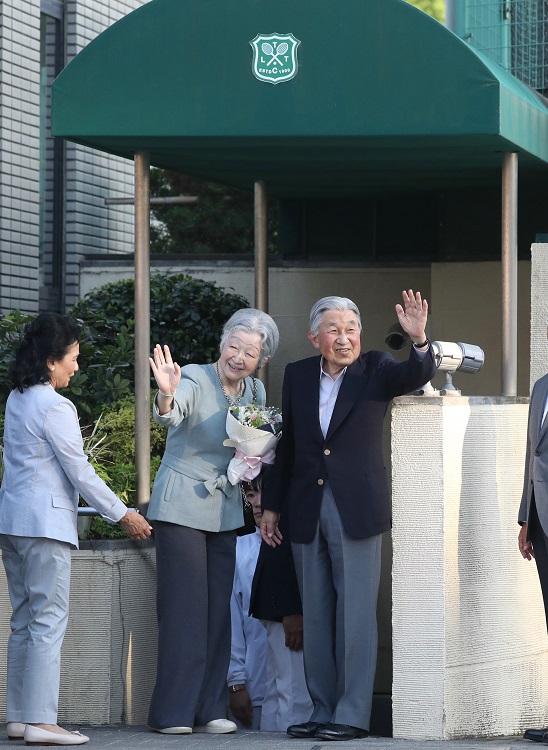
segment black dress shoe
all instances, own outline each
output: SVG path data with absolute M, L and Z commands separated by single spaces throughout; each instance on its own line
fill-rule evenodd
M 333 723 L 328 723 L 318 730 L 315 736 L 320 739 L 327 740 L 350 740 L 368 737 L 369 731 L 349 725 Z
M 312 721 L 303 723 L 292 725 L 287 728 L 287 734 L 296 738 L 314 738 L 319 729 L 327 725 Z
M 531 740 L 537 742 L 542 742 L 548 745 L 548 727 L 543 729 L 527 729 L 523 736 L 524 739 Z

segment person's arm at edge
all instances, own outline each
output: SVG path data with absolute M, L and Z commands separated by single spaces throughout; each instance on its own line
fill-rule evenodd
M 529 560 L 535 557 L 532 543 L 527 541 L 527 500 L 530 482 L 529 470 L 531 450 L 530 432 L 531 410 L 531 405 L 534 397 L 536 386 L 535 382 L 531 396 L 528 415 L 527 432 L 526 453 L 524 469 L 524 477 L 522 494 L 518 516 L 518 522 L 520 525 L 520 530 L 518 534 L 518 548 L 523 558 Z
M 293 441 L 291 415 L 291 402 L 289 381 L 290 377 L 290 365 L 285 370 L 282 392 L 282 415 L 283 421 L 282 436 L 277 446 L 275 462 L 269 475 L 269 479 L 262 492 L 262 505 L 263 513 L 260 524 L 261 537 L 265 543 L 272 547 L 278 546 L 281 542 L 283 537 L 279 530 L 278 525 L 283 499 L 286 495 L 289 484 L 290 469 L 292 461 Z

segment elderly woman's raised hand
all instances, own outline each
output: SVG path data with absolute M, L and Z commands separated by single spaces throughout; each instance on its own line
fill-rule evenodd
M 158 344 L 154 347 L 153 356 L 149 358 L 150 365 L 160 392 L 164 395 L 173 395 L 177 388 L 181 378 L 181 367 L 175 362 L 173 362 L 169 348 L 166 344 L 163 348 Z

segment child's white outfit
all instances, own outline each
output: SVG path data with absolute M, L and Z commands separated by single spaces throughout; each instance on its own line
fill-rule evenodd
M 261 542 L 259 529 L 254 533 L 237 538 L 235 575 L 231 606 L 232 642 L 231 657 L 227 679 L 228 685 L 245 684 L 253 706 L 253 719 L 251 728 L 266 731 L 284 732 L 292 724 L 308 721 L 313 710 L 304 675 L 303 652 L 290 650 L 285 644 L 285 633 L 281 622 L 259 620 L 249 615 L 251 588 Z
M 227 679 L 227 685 L 245 684 L 253 706 L 253 720 L 250 728 L 259 730 L 267 678 L 267 636 L 265 626 L 258 620 L 248 615 L 252 582 L 261 543 L 260 531 L 256 529 L 255 533 L 238 537 L 236 548 L 236 560 L 233 589 L 231 600 L 231 624 L 232 628 L 231 655 Z M 243 725 L 231 716 L 241 728 Z

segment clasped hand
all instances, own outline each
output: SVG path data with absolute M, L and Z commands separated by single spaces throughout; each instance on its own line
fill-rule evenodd
M 130 510 L 120 519 L 119 522 L 128 536 L 132 539 L 143 540 L 151 536 L 152 528 L 146 519 L 137 512 Z
M 271 547 L 276 547 L 283 541 L 283 537 L 278 527 L 278 523 L 280 514 L 269 510 L 264 510 L 260 522 L 260 531 L 263 541 Z

